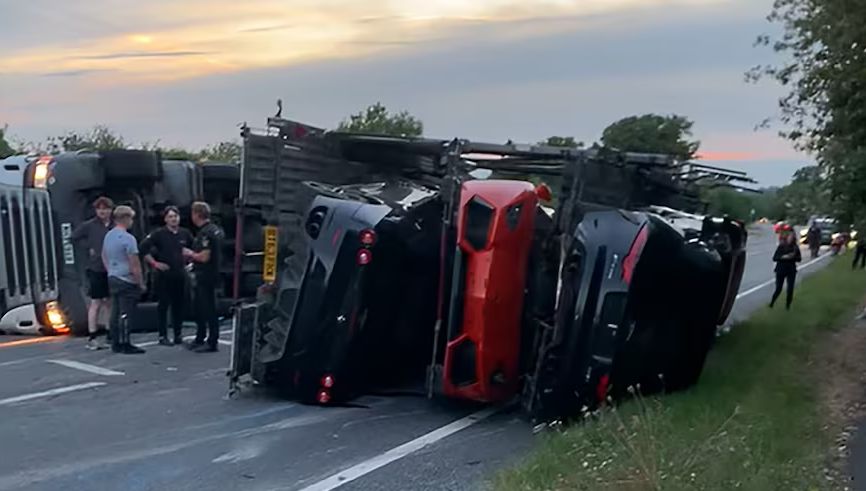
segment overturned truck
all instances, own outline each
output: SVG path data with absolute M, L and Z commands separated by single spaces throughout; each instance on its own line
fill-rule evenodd
M 699 231 L 683 230 L 652 211 L 654 205 L 694 209 L 699 203 L 693 184 L 700 173 L 719 184 L 743 177 L 716 169 L 683 172 L 683 167 L 665 156 L 549 147 L 374 136 L 329 132 L 289 120 L 270 118 L 266 132 L 244 128 L 244 151 L 238 207 L 238 230 L 264 230 L 261 251 L 236 250 L 236 268 L 252 257 L 263 256 L 263 282 L 255 302 L 243 304 L 236 312 L 230 382 L 232 395 L 247 381 L 273 387 L 298 400 L 316 404 L 339 404 L 367 391 L 386 388 L 421 388 L 426 395 L 492 403 L 520 399 L 527 412 L 537 419 L 558 419 L 624 393 L 638 383 L 645 391 L 682 389 L 696 383 L 718 327 L 728 317 L 743 273 L 747 235 L 742 223 L 726 218 L 703 217 Z M 558 185 L 531 184 L 526 176 Z

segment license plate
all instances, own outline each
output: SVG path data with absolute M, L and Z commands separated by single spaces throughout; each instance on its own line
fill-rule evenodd
M 64 264 L 69 265 L 75 264 L 74 248 L 72 243 L 71 243 L 72 227 L 71 223 L 62 223 L 61 228 L 62 246 L 63 250 Z
M 277 228 L 274 226 L 264 226 L 264 244 L 263 267 L 263 280 L 268 283 L 272 283 L 276 280 L 277 266 L 277 249 L 278 241 Z

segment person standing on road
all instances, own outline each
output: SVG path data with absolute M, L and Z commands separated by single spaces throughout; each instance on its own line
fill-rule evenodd
M 164 226 L 149 234 L 140 245 L 146 263 L 156 271 L 155 289 L 158 297 L 158 322 L 159 344 L 166 346 L 182 343 L 182 328 L 186 294 L 185 285 L 185 263 L 182 249 L 191 247 L 193 243 L 193 236 L 187 229 L 180 227 L 180 213 L 177 207 L 169 206 L 163 212 Z M 170 342 L 167 332 L 167 315 L 170 307 L 174 339 Z
M 143 353 L 146 351 L 130 343 L 130 326 L 136 316 L 137 303 L 145 288 L 137 241 L 128 231 L 132 226 L 135 214 L 134 210 L 127 206 L 118 206 L 114 211 L 115 227 L 106 234 L 102 251 L 102 255 L 108 275 L 108 282 L 113 304 L 110 323 L 112 351 L 116 353 L 135 354 Z
M 860 269 L 866 268 L 866 241 L 861 239 L 856 241 L 855 252 L 855 256 L 852 265 L 852 269 L 856 269 L 859 261 L 860 265 Z M 858 238 L 861 236 L 859 231 L 863 230 L 866 235 L 866 220 L 862 219 L 856 224 L 854 231 L 858 231 Z
M 784 283 L 787 282 L 787 288 L 786 309 L 790 310 L 792 304 L 797 270 L 797 265 L 802 259 L 799 246 L 796 242 L 792 229 L 785 229 L 780 235 L 780 239 L 779 244 L 773 256 L 775 263 L 776 287 L 769 307 L 773 308 L 782 291 Z
M 192 263 L 194 289 L 197 325 L 197 331 L 195 339 L 190 347 L 194 351 L 199 353 L 218 352 L 219 322 L 216 310 L 216 286 L 219 280 L 219 270 L 221 247 L 223 239 L 223 232 L 219 227 L 211 222 L 211 211 L 209 205 L 203 202 L 195 202 L 192 206 L 192 222 L 199 230 L 191 249 L 184 249 L 183 253 L 185 258 Z
M 813 221 L 810 227 L 807 232 L 807 242 L 809 246 L 812 260 L 818 257 L 821 244 L 822 236 L 822 230 L 818 227 L 817 222 Z
M 88 288 L 87 294 L 90 299 L 87 316 L 89 336 L 87 348 L 91 350 L 103 349 L 107 347 L 104 343 L 98 341 L 99 323 L 100 318 L 104 319 L 110 317 L 111 306 L 107 273 L 101 257 L 104 238 L 112 226 L 111 216 L 114 205 L 111 199 L 104 197 L 100 197 L 93 202 L 95 216 L 79 225 L 73 232 L 70 240 L 76 245 L 85 247 L 88 255 L 86 270 L 86 277 Z

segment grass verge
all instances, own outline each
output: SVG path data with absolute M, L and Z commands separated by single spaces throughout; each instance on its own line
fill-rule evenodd
M 827 429 L 820 387 L 827 381 L 815 362 L 820 342 L 849 322 L 866 291 L 866 274 L 851 271 L 847 260 L 842 259 L 804 280 L 797 290 L 792 311 L 763 309 L 720 339 L 708 359 L 701 381 L 691 390 L 662 397 L 638 398 L 600 413 L 587 422 L 544 437 L 537 450 L 521 464 L 498 475 L 494 483 L 497 490 L 692 490 L 806 490 L 831 488 L 824 472 L 835 435 Z

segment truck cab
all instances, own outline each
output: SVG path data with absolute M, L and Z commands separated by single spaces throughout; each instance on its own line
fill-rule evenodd
M 0 244 L 3 260 L 0 264 L 0 332 L 26 334 L 65 334 L 69 332 L 69 323 L 59 303 L 58 272 L 59 249 L 57 245 L 50 195 L 45 189 L 48 168 L 51 164 L 51 159 L 31 156 L 14 156 L 0 161 Z
M 134 227 L 130 232 L 140 241 L 153 230 L 163 225 L 161 212 L 168 205 L 177 206 L 181 212 L 181 225 L 195 232 L 189 220 L 191 203 L 198 200 L 207 200 L 211 203 L 215 222 L 224 227 L 228 222 L 225 264 L 221 265 L 222 276 L 218 291 L 223 314 L 227 312 L 233 293 L 232 259 L 234 244 L 233 199 L 227 196 L 236 193 L 239 176 L 236 166 L 228 164 L 212 164 L 204 165 L 186 161 L 163 159 L 159 153 L 141 150 L 112 150 L 65 152 L 48 157 L 44 188 L 50 194 L 55 225 L 55 234 L 59 243 L 59 282 L 60 302 L 68 316 L 71 328 L 77 333 L 85 333 L 87 329 L 87 299 L 85 295 L 84 270 L 86 263 L 85 251 L 78 250 L 71 240 L 72 231 L 93 216 L 92 203 L 99 196 L 109 197 L 118 205 L 129 205 L 137 212 Z M 143 296 L 137 323 L 131 328 L 142 331 L 155 329 L 156 299 L 149 291 Z M 148 285 L 153 286 L 153 274 L 146 266 L 145 271 Z

